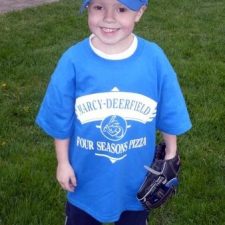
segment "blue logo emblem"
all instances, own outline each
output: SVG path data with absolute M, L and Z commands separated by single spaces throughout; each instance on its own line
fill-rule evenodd
M 127 130 L 127 123 L 122 117 L 115 115 L 107 117 L 101 122 L 100 130 L 101 128 L 101 134 L 102 132 L 103 136 L 112 141 L 118 141 L 122 139 L 125 135 Z

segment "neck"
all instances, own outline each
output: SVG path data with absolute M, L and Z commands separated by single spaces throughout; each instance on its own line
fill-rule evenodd
M 128 49 L 131 45 L 134 39 L 134 38 L 133 34 L 130 34 L 127 38 L 122 41 L 121 42 L 119 45 L 113 44 L 102 44 L 102 43 L 95 35 L 91 40 L 91 41 L 94 47 L 99 50 L 105 53 L 106 54 L 118 54 L 123 52 Z

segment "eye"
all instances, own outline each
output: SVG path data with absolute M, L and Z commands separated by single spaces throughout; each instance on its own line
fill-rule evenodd
M 120 13 L 123 13 L 127 11 L 127 8 L 123 7 L 120 7 L 116 10 Z
M 94 7 L 96 10 L 102 10 L 103 7 L 98 5 Z
M 98 11 L 100 11 L 104 8 L 102 6 L 97 4 L 93 4 L 93 6 L 92 4 L 90 8 L 93 10 Z
M 126 13 L 129 9 L 122 5 L 118 5 L 115 9 L 115 11 L 119 14 Z

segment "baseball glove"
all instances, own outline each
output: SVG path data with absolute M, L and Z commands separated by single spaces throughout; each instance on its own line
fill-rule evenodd
M 155 158 L 151 167 L 144 166 L 148 171 L 146 177 L 137 194 L 138 199 L 147 210 L 154 208 L 160 207 L 164 203 L 175 193 L 176 188 L 178 185 L 178 174 L 180 166 L 180 158 L 178 152 L 174 158 L 165 161 L 165 152 L 166 144 L 162 143 L 158 145 L 157 144 L 156 149 Z

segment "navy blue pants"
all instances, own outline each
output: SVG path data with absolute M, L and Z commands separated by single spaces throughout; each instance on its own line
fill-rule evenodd
M 82 210 L 76 207 L 69 203 L 67 203 L 66 209 L 66 213 L 67 217 L 66 220 L 65 225 L 101 225 L 102 223 L 98 221 L 88 214 Z M 146 211 L 124 211 L 121 215 L 119 221 L 115 222 L 115 225 L 145 225 L 149 224 L 147 222 L 148 212 Z

